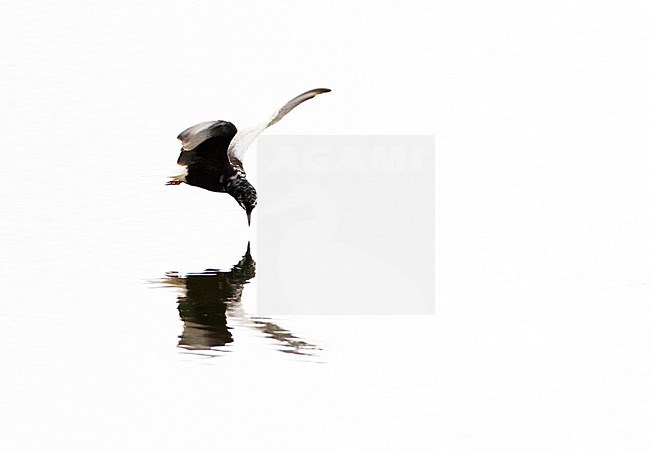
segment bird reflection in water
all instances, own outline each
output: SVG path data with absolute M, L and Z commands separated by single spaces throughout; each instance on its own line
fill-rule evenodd
M 209 269 L 199 273 L 190 273 L 183 275 L 176 272 L 168 272 L 165 279 L 161 281 L 164 286 L 181 288 L 182 292 L 177 298 L 179 314 L 183 322 L 183 331 L 179 338 L 178 346 L 192 353 L 214 355 L 214 351 L 227 351 L 229 344 L 233 342 L 232 326 L 228 326 L 228 319 L 236 319 L 237 323 L 258 330 L 278 344 L 278 350 L 285 353 L 313 356 L 319 348 L 295 336 L 290 332 L 265 318 L 249 317 L 244 313 L 240 302 L 244 287 L 255 275 L 255 262 L 251 256 L 249 243 L 245 254 L 239 262 L 228 271 Z

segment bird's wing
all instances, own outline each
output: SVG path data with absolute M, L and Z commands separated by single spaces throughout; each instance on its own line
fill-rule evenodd
M 262 123 L 260 125 L 239 131 L 231 141 L 228 150 L 228 155 L 233 165 L 241 167 L 246 150 L 258 135 L 263 131 L 280 120 L 294 108 L 303 102 L 314 97 L 319 94 L 332 91 L 328 89 L 321 88 L 308 91 L 294 98 L 288 102 L 282 107 L 273 113 L 271 117 Z
M 221 142 L 225 141 L 226 147 L 237 133 L 236 127 L 231 123 L 226 121 L 210 121 L 200 123 L 189 128 L 180 133 L 177 138 L 182 142 L 182 151 L 192 151 L 205 141 L 212 138 L 221 138 L 217 141 Z

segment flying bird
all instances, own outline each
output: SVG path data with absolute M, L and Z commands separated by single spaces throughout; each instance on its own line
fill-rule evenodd
M 262 131 L 279 121 L 294 108 L 305 101 L 330 90 L 321 88 L 308 91 L 292 99 L 279 109 L 268 119 L 259 125 L 238 131 L 232 123 L 223 120 L 203 122 L 189 128 L 180 133 L 177 137 L 183 145 L 177 163 L 182 169 L 178 175 L 173 175 L 166 185 L 176 185 L 184 183 L 214 192 L 227 193 L 233 197 L 246 212 L 249 226 L 251 219 L 251 213 L 257 204 L 257 192 L 247 179 L 243 164 L 245 154 L 250 145 Z

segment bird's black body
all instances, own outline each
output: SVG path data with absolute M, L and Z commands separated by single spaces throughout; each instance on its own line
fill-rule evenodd
M 184 180 L 187 184 L 215 192 L 225 192 L 229 179 L 236 176 L 236 172 L 228 157 L 227 150 L 230 142 L 237 132 L 236 126 L 228 122 L 220 121 L 219 134 L 206 140 L 190 151 L 182 151 L 176 163 L 187 167 L 187 174 Z
M 178 137 L 183 145 L 177 164 L 185 168 L 184 174 L 172 177 L 174 181 L 168 181 L 169 186 L 184 183 L 211 191 L 227 193 L 233 197 L 246 212 L 249 225 L 252 211 L 257 206 L 257 192 L 248 181 L 242 163 L 245 151 L 258 134 L 278 121 L 299 104 L 322 93 L 331 91 L 323 88 L 308 91 L 294 98 L 273 114 L 268 120 L 257 126 L 238 133 L 237 129 L 232 123 L 225 121 L 213 121 L 200 123 L 183 131 Z
M 186 167 L 185 183 L 211 191 L 227 193 L 233 197 L 246 211 L 250 221 L 250 213 L 255 207 L 257 203 L 257 195 L 255 190 L 246 178 L 246 174 L 240 161 L 227 154 L 230 143 L 238 131 L 232 123 L 224 121 L 219 121 L 210 127 L 210 137 L 191 150 L 182 150 L 177 162 L 178 164 Z

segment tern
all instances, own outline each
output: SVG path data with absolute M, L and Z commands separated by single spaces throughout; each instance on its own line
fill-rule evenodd
M 233 197 L 246 212 L 249 227 L 251 220 L 251 214 L 257 203 L 257 192 L 247 179 L 243 164 L 245 154 L 250 145 L 261 132 L 279 121 L 299 104 L 322 93 L 330 92 L 330 89 L 319 88 L 311 90 L 297 96 L 273 113 L 270 118 L 258 125 L 238 131 L 234 124 L 223 120 L 203 122 L 188 128 L 179 134 L 177 138 L 182 142 L 182 148 L 177 163 L 180 167 L 180 173 L 171 177 L 166 185 L 176 185 L 184 183 L 214 192 L 226 193 Z

